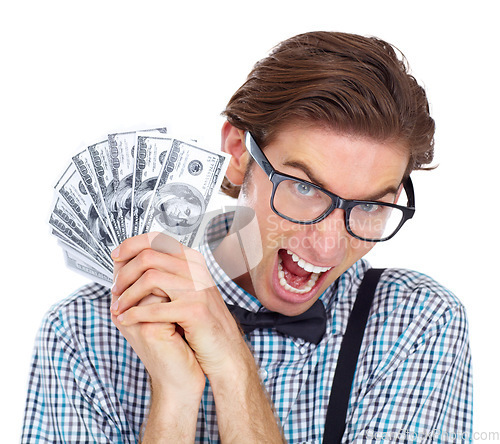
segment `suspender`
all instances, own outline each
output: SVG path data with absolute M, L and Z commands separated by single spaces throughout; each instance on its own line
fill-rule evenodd
M 323 444 L 340 444 L 345 428 L 347 410 L 354 374 L 368 316 L 378 281 L 384 269 L 370 269 L 366 272 L 358 292 L 341 345 L 332 387 L 326 418 Z

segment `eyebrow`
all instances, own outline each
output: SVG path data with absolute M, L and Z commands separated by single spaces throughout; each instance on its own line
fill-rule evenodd
M 310 182 L 315 184 L 326 190 L 328 190 L 327 186 L 320 179 L 316 177 L 312 170 L 304 163 L 298 160 L 283 161 L 283 165 L 302 170 L 308 177 Z M 400 186 L 396 186 L 390 185 L 382 190 L 366 197 L 365 199 L 348 199 L 351 200 L 355 200 L 376 201 L 381 198 L 386 196 L 392 194 L 396 195 Z
M 392 194 L 396 196 L 399 189 L 399 185 L 397 188 L 391 185 L 381 191 L 373 195 L 369 196 L 365 199 L 362 200 L 366 200 L 371 201 L 376 201 L 388 195 Z
M 302 170 L 308 177 L 310 182 L 311 182 L 325 189 L 327 189 L 326 185 L 318 178 L 317 178 L 313 172 L 307 165 L 300 161 L 296 160 L 289 160 L 291 161 L 286 161 L 282 164 L 285 166 L 288 166 Z

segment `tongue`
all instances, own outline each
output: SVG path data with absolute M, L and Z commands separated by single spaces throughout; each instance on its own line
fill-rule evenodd
M 298 289 L 305 285 L 308 281 L 312 273 L 308 272 L 299 266 L 293 260 L 291 256 L 284 250 L 280 250 L 279 254 L 282 261 L 282 265 L 284 273 L 284 276 L 288 284 Z

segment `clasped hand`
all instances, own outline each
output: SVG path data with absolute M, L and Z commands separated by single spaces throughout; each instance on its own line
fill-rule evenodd
M 171 237 L 160 233 L 147 233 L 127 239 L 111 254 L 115 264 L 111 311 L 113 321 L 143 362 L 151 378 L 152 386 L 173 397 L 184 397 L 191 392 L 195 398 L 201 396 L 205 383 L 205 374 L 209 379 L 221 377 L 232 367 L 240 349 L 245 346 L 237 325 L 227 308 L 211 277 L 203 257 L 199 252 L 184 246 Z

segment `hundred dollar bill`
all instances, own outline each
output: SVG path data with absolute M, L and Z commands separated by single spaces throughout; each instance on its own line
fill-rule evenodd
M 49 223 L 61 231 L 75 243 L 88 253 L 99 263 L 107 264 L 112 270 L 113 266 L 113 262 L 110 257 L 99 243 L 97 243 L 82 223 L 76 216 L 66 202 L 61 197 L 57 197 Z
M 113 273 L 113 266 L 102 258 L 78 236 L 56 215 L 52 213 L 50 217 L 49 223 L 54 227 L 53 234 L 73 247 L 90 260 L 109 272 Z
M 94 240 L 101 245 L 108 256 L 116 244 L 113 239 L 107 226 L 103 221 L 89 193 L 88 189 L 83 183 L 82 178 L 78 172 L 74 163 L 70 163 L 66 171 L 56 184 L 55 189 L 61 195 L 73 212 L 87 229 Z
M 220 152 L 213 152 L 183 141 L 175 139 L 163 164 L 159 179 L 141 232 L 160 231 L 166 232 L 188 247 L 192 247 L 199 228 L 212 198 L 218 191 L 227 167 L 228 154 Z
M 160 173 L 165 159 L 170 152 L 173 139 L 168 137 L 149 136 L 137 133 L 137 137 L 135 155 L 135 164 L 132 193 L 132 224 L 131 237 L 143 232 L 143 222 Z
M 112 286 L 113 280 L 112 276 L 110 276 L 103 271 L 93 265 L 88 263 L 81 259 L 81 257 L 77 255 L 73 251 L 63 247 L 63 252 L 65 257 L 65 261 L 68 267 L 73 269 L 81 274 L 90 278 L 91 280 L 109 288 Z
M 65 260 L 68 267 L 81 274 L 89 278 L 93 281 L 110 288 L 113 282 L 113 275 L 106 270 L 103 269 L 96 264 L 90 261 L 76 250 L 62 240 L 59 245 L 62 247 Z
M 108 141 L 104 140 L 89 147 L 73 157 L 73 161 L 79 172 L 98 212 L 102 219 L 105 223 L 115 244 L 119 243 L 124 239 L 121 239 L 120 232 L 113 214 L 109 210 L 106 204 L 107 184 L 111 177 L 111 168 L 109 164 L 109 150 Z
M 81 176 L 82 182 L 88 193 L 88 194 L 92 201 L 95 209 L 103 225 L 113 244 L 116 245 L 119 243 L 115 231 L 114 231 L 102 196 L 97 177 L 98 174 L 102 174 L 102 171 L 95 171 L 91 157 L 91 154 L 87 148 L 75 155 L 72 159 L 74 165 Z
M 130 237 L 132 234 L 132 197 L 133 181 L 135 166 L 135 157 L 134 155 L 137 136 L 135 131 L 130 132 L 109 134 L 108 138 L 111 173 L 112 179 L 110 184 L 111 188 L 111 193 L 104 195 L 106 205 L 109 210 L 115 217 L 122 238 Z M 167 134 L 167 128 L 158 128 L 141 131 L 141 133 L 148 134 Z
M 90 253 L 85 250 L 90 249 L 76 234 L 73 230 L 66 225 L 64 221 L 63 221 L 52 212 L 49 219 L 49 223 L 53 228 L 52 234 L 61 239 L 72 246 L 80 251 L 84 254 L 88 255 L 89 258 L 93 258 L 96 254 L 95 252 Z

